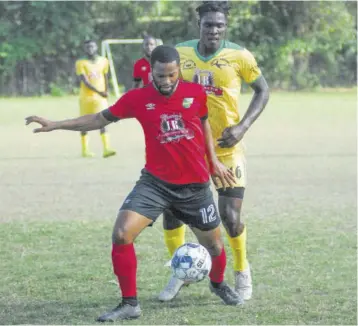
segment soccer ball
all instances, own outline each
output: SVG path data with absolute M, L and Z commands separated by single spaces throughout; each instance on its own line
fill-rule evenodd
M 212 263 L 210 255 L 206 248 L 199 244 L 191 243 L 185 243 L 176 250 L 172 258 L 171 263 L 172 272 L 175 277 L 187 283 L 193 283 L 198 282 L 204 279 L 209 273 L 211 269 Z

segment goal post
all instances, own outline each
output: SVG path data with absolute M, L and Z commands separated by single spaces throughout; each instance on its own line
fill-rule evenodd
M 138 44 L 142 44 L 144 40 L 145 39 L 106 39 L 101 42 L 101 55 L 108 58 L 109 63 L 109 67 L 110 77 L 112 85 L 116 98 L 118 98 L 121 96 L 119 87 L 118 82 L 117 75 L 115 67 L 112 53 L 111 49 L 111 45 L 115 45 Z M 157 43 L 157 45 L 163 44 L 162 40 L 160 39 L 156 39 Z

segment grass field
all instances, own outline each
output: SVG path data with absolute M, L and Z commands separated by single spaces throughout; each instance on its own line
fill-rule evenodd
M 249 180 L 243 212 L 243 216 L 248 226 L 248 246 L 254 281 L 254 298 L 243 307 L 226 307 L 209 292 L 207 281 L 187 287 L 173 303 L 162 304 L 154 300 L 170 276 L 170 270 L 162 266 L 168 259 L 162 236 L 161 217 L 154 227 L 146 229 L 135 244 L 139 259 L 138 284 L 143 317 L 137 320 L 122 322 L 129 324 L 357 324 L 357 306 L 356 133 L 356 92 L 308 93 L 274 93 L 265 112 L 246 137 Z M 136 121 L 124 121 L 108 127 L 113 147 L 118 151 L 118 157 L 101 159 L 101 144 L 97 132 L 91 132 L 90 139 L 91 148 L 99 155 L 92 159 L 79 158 L 80 146 L 78 133 L 62 131 L 39 135 L 31 134 L 31 128 L 24 126 L 24 117 L 31 114 L 45 115 L 50 118 L 64 118 L 77 115 L 77 99 L 73 97 L 60 98 L 0 99 L 0 324 L 94 324 L 95 317 L 118 304 L 119 293 L 112 274 L 110 254 L 112 225 L 121 202 L 136 180 L 144 161 L 142 132 Z M 226 275 L 229 282 L 233 283 L 231 252 L 227 249 L 229 262 Z M 250 97 L 245 94 L 241 104 L 246 107 Z

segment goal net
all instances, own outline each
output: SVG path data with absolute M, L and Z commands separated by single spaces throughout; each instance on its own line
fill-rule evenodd
M 101 55 L 108 58 L 109 63 L 110 77 L 110 81 L 113 88 L 116 98 L 120 97 L 123 90 L 118 83 L 120 79 L 120 84 L 124 85 L 127 89 L 132 81 L 132 72 L 134 61 L 138 59 L 143 56 L 142 45 L 144 39 L 106 39 L 101 42 Z M 162 39 L 157 39 L 157 45 L 163 44 Z

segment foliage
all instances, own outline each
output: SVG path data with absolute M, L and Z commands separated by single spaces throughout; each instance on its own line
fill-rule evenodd
M 52 1 L 45 2 L 29 1 L 0 1 L 0 85 L 2 95 L 20 94 L 25 95 L 51 93 L 50 83 L 54 83 L 63 90 L 69 91 L 75 87 L 74 62 L 82 53 L 82 43 L 85 38 L 92 38 L 98 41 L 107 38 L 139 38 L 145 33 L 152 34 L 170 44 L 189 39 L 198 37 L 197 20 L 195 9 L 197 3 L 193 1 L 128 1 L 112 2 L 70 1 L 66 2 Z M 231 2 L 232 8 L 230 15 L 228 35 L 231 41 L 244 45 L 254 53 L 270 84 L 273 88 L 297 89 L 321 86 L 350 86 L 356 84 L 357 28 L 357 2 L 295 1 L 248 1 L 246 2 Z M 136 55 L 133 49 L 122 48 L 116 55 L 119 71 L 127 88 L 131 85 L 130 64 Z

